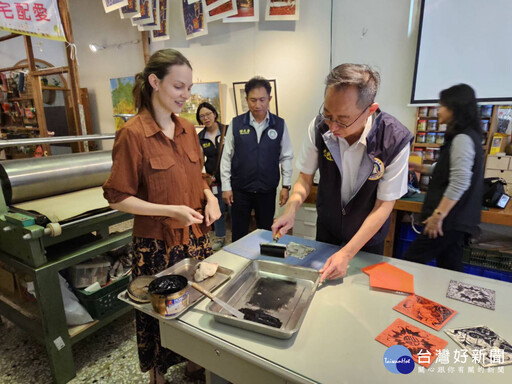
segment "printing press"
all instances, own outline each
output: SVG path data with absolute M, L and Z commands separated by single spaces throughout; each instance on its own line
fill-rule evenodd
M 0 263 L 19 274 L 27 276 L 35 291 L 35 300 L 29 302 L 18 295 L 0 293 L 0 314 L 31 334 L 45 345 L 56 383 L 65 383 L 76 375 L 71 348 L 73 344 L 130 310 L 130 306 L 124 306 L 103 318 L 83 326 L 67 328 L 59 279 L 59 272 L 69 267 L 88 260 L 98 255 L 129 243 L 131 239 L 131 226 L 121 224 L 131 219 L 132 215 L 112 210 L 104 198 L 101 186 L 109 176 L 112 163 L 110 150 L 37 158 L 0 161 Z M 115 227 L 120 224 L 125 229 L 118 233 Z

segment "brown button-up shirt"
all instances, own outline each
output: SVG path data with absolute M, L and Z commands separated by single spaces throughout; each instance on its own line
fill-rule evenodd
M 203 213 L 205 199 L 203 190 L 209 188 L 202 176 L 201 150 L 197 134 L 192 123 L 173 114 L 172 118 L 175 124 L 174 139 L 167 138 L 148 111 L 144 110 L 128 121 L 117 133 L 112 153 L 113 163 L 110 177 L 103 186 L 104 196 L 109 203 L 118 203 L 131 196 L 153 203 L 171 205 L 185 205 Z M 165 240 L 167 247 L 188 243 L 189 227 L 185 227 L 173 218 L 165 217 L 135 215 L 133 236 Z M 207 233 L 207 226 L 194 224 L 190 227 L 197 237 Z

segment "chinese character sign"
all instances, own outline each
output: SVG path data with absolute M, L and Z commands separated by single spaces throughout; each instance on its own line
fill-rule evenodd
M 0 0 L 0 29 L 15 33 L 28 35 L 62 41 L 66 40 L 60 17 L 57 0 Z

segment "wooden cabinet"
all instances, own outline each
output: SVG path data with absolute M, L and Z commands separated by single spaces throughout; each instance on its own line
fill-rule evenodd
M 293 229 L 293 235 L 307 239 L 315 240 L 316 236 L 316 227 L 317 213 L 315 204 L 308 203 L 304 203 L 298 210 L 295 219 L 295 223 Z

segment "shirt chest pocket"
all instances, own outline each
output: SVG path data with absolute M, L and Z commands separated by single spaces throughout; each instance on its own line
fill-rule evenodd
M 169 191 L 172 186 L 173 170 L 176 164 L 174 158 L 167 156 L 162 156 L 160 157 L 154 157 L 149 159 L 150 170 L 148 177 L 148 182 L 149 186 L 148 191 L 148 197 L 151 202 L 164 204 L 167 203 L 167 191 Z

